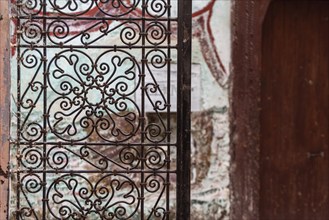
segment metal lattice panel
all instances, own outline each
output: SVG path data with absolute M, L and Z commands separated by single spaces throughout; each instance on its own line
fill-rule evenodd
M 12 3 L 13 22 L 15 25 L 13 39 L 15 50 L 13 56 L 17 63 L 12 66 L 13 96 L 12 109 L 13 115 L 11 128 L 12 132 L 11 150 L 13 175 L 10 202 L 11 217 L 18 219 L 162 219 L 177 218 L 175 205 L 189 202 L 176 197 L 184 191 L 177 190 L 176 183 L 182 180 L 180 160 L 184 160 L 179 147 L 184 141 L 181 131 L 187 127 L 182 124 L 182 105 L 178 103 L 178 109 L 172 109 L 171 104 L 172 93 L 177 93 L 178 102 L 189 103 L 182 94 L 189 91 L 189 85 L 181 87 L 171 83 L 172 71 L 183 74 L 183 67 L 178 58 L 187 47 L 178 41 L 184 39 L 179 30 L 183 20 L 178 15 L 179 8 L 191 4 L 167 0 L 17 0 Z M 184 41 L 190 41 L 185 29 Z M 183 77 L 178 75 L 178 82 L 182 84 Z M 185 136 L 185 143 L 189 144 L 189 135 Z M 178 120 L 178 129 L 172 124 Z M 190 65 L 189 57 L 184 64 Z M 145 106 L 151 106 L 151 110 L 147 110 Z M 162 82 L 158 82 L 161 73 Z M 188 188 L 188 182 L 183 186 Z

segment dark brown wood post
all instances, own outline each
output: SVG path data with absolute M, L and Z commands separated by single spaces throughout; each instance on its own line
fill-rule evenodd
M 261 59 L 261 37 L 263 20 L 268 7 L 271 0 L 256 0 L 240 1 L 236 0 L 233 5 L 232 34 L 233 43 L 232 48 L 233 49 L 232 60 L 233 66 L 232 71 L 233 75 L 232 77 L 231 104 L 231 127 L 232 167 L 231 173 L 232 189 L 232 194 L 231 219 L 238 220 L 259 220 L 259 120 L 260 83 Z
M 8 139 L 9 135 L 10 115 L 10 47 L 9 24 L 9 0 L 0 0 L 0 134 L 1 140 L 0 147 L 0 184 L 0 219 L 3 220 L 7 219 L 8 188 L 8 176 L 6 175 L 9 158 L 9 143 Z

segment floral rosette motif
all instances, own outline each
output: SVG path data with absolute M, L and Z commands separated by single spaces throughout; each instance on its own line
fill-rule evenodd
M 59 138 L 66 141 L 79 141 L 87 139 L 91 134 L 96 133 L 103 141 L 110 142 L 123 142 L 133 137 L 139 129 L 139 121 L 140 111 L 138 106 L 133 99 L 133 95 L 140 83 L 139 75 L 140 67 L 134 58 L 129 53 L 122 51 L 107 50 L 99 55 L 94 62 L 87 53 L 77 50 L 66 50 L 56 54 L 49 64 L 48 73 L 48 79 L 49 85 L 56 95 L 51 101 L 48 108 L 48 121 L 51 131 Z

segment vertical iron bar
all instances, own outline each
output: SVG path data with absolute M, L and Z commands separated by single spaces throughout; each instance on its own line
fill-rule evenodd
M 167 150 L 167 156 L 166 158 L 167 164 L 166 187 L 166 215 L 165 219 L 169 220 L 170 206 L 170 174 L 169 172 L 171 163 L 170 159 L 170 155 L 171 149 L 170 150 L 171 134 L 171 126 L 170 122 L 171 118 L 171 96 L 170 98 L 171 92 L 171 50 L 169 47 L 167 50 L 167 59 L 169 60 L 166 60 L 167 64 L 167 143 L 168 141 Z M 170 20 L 171 14 L 171 1 L 169 0 L 167 2 L 167 30 L 168 32 L 166 34 L 168 47 L 171 43 L 171 24 Z
M 21 106 L 20 108 L 21 102 L 21 94 L 20 96 L 21 90 L 21 70 L 20 66 L 21 58 L 21 54 L 19 44 L 20 46 L 20 35 L 17 35 L 17 86 L 17 104 L 16 102 L 17 108 L 17 135 L 16 139 L 17 143 L 16 148 L 17 148 L 16 152 L 20 155 L 20 147 L 21 125 L 20 127 L 21 119 Z M 20 176 L 19 169 L 20 171 L 21 161 L 17 158 L 16 157 L 17 165 L 17 182 L 16 189 L 17 199 L 16 203 L 17 208 L 16 213 L 16 219 L 19 220 L 20 212 Z M 21 23 L 19 18 L 17 18 L 17 25 L 16 29 L 21 29 Z M 17 12 L 17 14 L 20 14 L 20 10 L 16 4 Z
M 43 142 L 46 143 L 47 141 L 47 117 L 46 119 L 47 111 L 47 49 L 48 48 L 44 47 L 43 52 L 43 80 L 44 88 L 43 93 L 44 91 L 43 102 Z M 43 220 L 46 220 L 46 193 L 47 181 L 46 170 L 47 158 L 46 160 L 47 154 L 47 147 L 45 143 L 43 146 L 43 192 L 42 209 L 43 211 L 42 216 Z M 43 28 L 42 32 L 43 36 L 43 43 L 46 47 L 47 43 L 47 35 L 46 33 L 47 29 L 46 25 L 47 19 L 46 21 L 47 9 L 46 11 L 47 4 L 47 0 L 43 0 Z
M 178 3 L 178 69 L 177 74 L 178 92 L 177 117 L 178 115 L 177 124 L 178 133 L 177 146 L 177 173 L 177 219 L 184 220 L 190 219 L 190 156 L 191 152 L 190 145 L 190 114 L 191 108 L 190 106 L 191 100 L 191 36 L 192 0 L 180 0 Z
M 145 140 L 145 117 L 146 119 L 145 112 L 145 65 L 147 61 L 145 55 L 145 49 L 143 46 L 142 51 L 142 71 L 141 78 L 142 76 L 141 82 L 142 80 L 141 93 L 142 97 L 141 98 L 141 105 L 142 109 L 141 112 L 142 116 L 141 131 L 141 143 L 143 144 Z M 145 172 L 141 172 L 141 185 L 140 183 L 141 191 L 141 220 L 145 219 L 144 218 L 144 189 L 145 185 L 144 181 L 145 181 L 144 173 Z M 145 19 L 146 1 L 142 0 L 142 46 L 146 45 L 145 44 Z M 144 169 L 144 161 L 145 163 L 144 156 L 145 158 L 144 151 L 144 145 L 142 145 L 141 148 L 141 170 L 143 171 Z

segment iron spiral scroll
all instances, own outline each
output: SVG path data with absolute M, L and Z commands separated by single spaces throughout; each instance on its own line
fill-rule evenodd
M 13 56 L 16 64 L 13 80 L 15 82 L 13 100 L 13 120 L 12 130 L 14 134 L 11 141 L 12 169 L 15 173 L 12 183 L 10 214 L 15 219 L 167 219 L 175 215 L 177 144 L 175 130 L 170 122 L 176 118 L 175 109 L 171 109 L 171 71 L 177 71 L 172 64 L 177 62 L 177 55 L 179 47 L 177 43 L 178 21 L 177 7 L 179 1 L 161 0 L 12 0 L 11 9 L 13 15 L 12 21 L 16 26 L 12 39 L 15 49 Z M 160 71 L 166 80 L 166 87 L 161 87 L 156 74 Z M 156 122 L 148 120 L 149 113 L 156 117 Z M 145 105 L 152 105 L 152 111 L 146 110 Z

